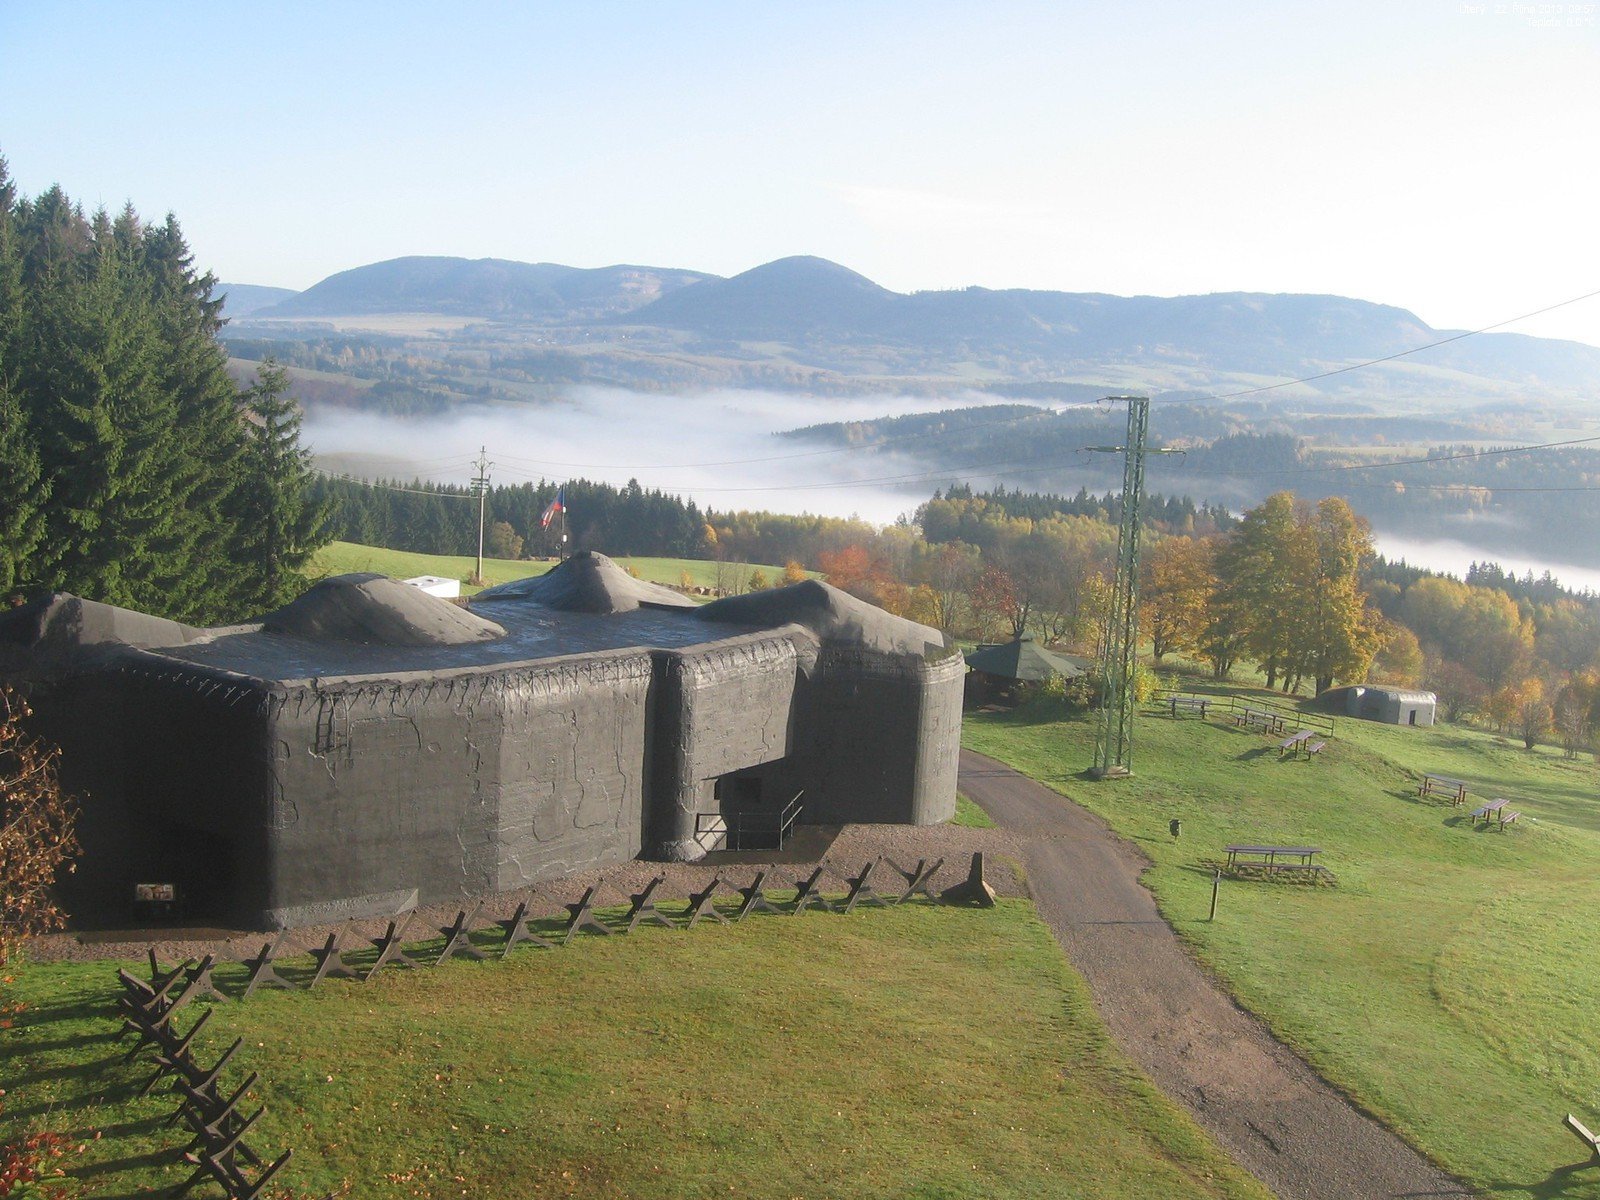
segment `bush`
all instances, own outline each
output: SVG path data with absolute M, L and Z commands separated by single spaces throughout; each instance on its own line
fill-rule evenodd
M 57 750 L 26 733 L 21 723 L 32 713 L 21 696 L 8 688 L 0 688 L 0 964 L 4 964 L 28 938 L 62 925 L 64 918 L 50 894 L 58 871 L 79 850 L 75 835 L 76 803 L 60 791 L 56 768 Z
M 1130 689 L 1135 701 L 1142 704 L 1151 701 L 1161 689 L 1161 678 L 1151 669 L 1142 665 L 1136 665 L 1130 682 Z

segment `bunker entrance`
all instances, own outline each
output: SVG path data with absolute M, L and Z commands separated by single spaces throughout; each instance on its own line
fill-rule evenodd
M 697 820 L 696 838 L 705 850 L 781 850 L 801 815 L 803 793 L 778 786 L 772 768 L 782 764 L 772 763 L 723 775 L 712 780 L 712 811 L 699 813 Z

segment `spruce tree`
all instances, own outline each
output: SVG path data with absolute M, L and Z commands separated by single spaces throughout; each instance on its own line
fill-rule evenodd
M 291 392 L 288 371 L 269 358 L 258 367 L 257 380 L 244 394 L 247 431 L 236 494 L 236 559 L 248 569 L 247 590 L 242 593 L 258 611 L 273 608 L 293 598 L 303 588 L 303 570 L 316 550 L 330 541 L 327 506 L 312 497 L 313 474 L 309 452 L 298 443 L 302 417 Z
M 24 569 L 44 537 L 44 507 L 48 494 L 31 425 L 16 390 L 23 331 L 23 292 L 21 247 L 13 213 L 15 194 L 4 158 L 0 158 L 0 591 L 8 592 L 22 580 Z
M 258 587 L 251 561 L 233 556 L 238 508 L 231 502 L 244 443 L 239 396 L 216 336 L 222 322 L 211 276 L 198 274 L 175 219 L 147 227 L 130 207 L 113 219 L 103 212 L 90 219 L 57 186 L 30 200 L 18 198 L 0 161 L 0 587 L 69 590 L 93 599 L 202 623 L 240 615 Z

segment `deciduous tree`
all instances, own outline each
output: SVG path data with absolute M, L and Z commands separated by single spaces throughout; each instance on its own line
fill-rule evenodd
M 1154 544 L 1146 558 L 1144 576 L 1141 587 L 1141 629 L 1151 639 L 1153 655 L 1158 664 L 1167 653 L 1191 649 L 1196 646 L 1205 628 L 1208 604 L 1216 588 L 1208 547 L 1192 538 L 1166 538 Z
M 32 736 L 22 725 L 30 712 L 22 696 L 8 688 L 0 688 L 0 966 L 29 938 L 60 925 L 63 918 L 51 895 L 57 875 L 76 853 L 76 801 L 62 793 L 56 771 L 57 749 Z

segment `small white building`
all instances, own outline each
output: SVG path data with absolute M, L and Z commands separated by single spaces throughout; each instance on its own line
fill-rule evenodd
M 1329 712 L 1343 711 L 1348 716 L 1397 725 L 1431 726 L 1435 723 L 1436 697 L 1432 692 L 1381 686 L 1351 686 L 1331 689 L 1317 697 L 1318 706 Z
M 461 583 L 460 579 L 427 575 L 423 575 L 402 580 L 405 584 L 415 587 L 430 595 L 448 599 L 458 599 L 461 595 Z

